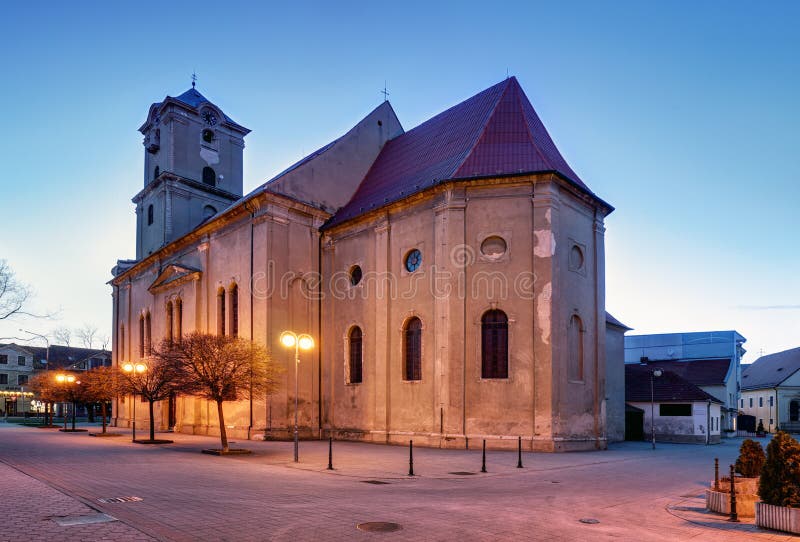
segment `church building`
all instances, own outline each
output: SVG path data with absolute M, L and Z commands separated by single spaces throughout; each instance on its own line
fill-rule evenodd
M 238 439 L 290 439 L 293 429 L 296 388 L 301 438 L 328 438 L 447 447 L 515 447 L 520 435 L 526 450 L 555 451 L 602 449 L 607 443 L 606 415 L 604 219 L 614 209 L 594 194 L 562 157 L 515 77 L 508 78 L 406 132 L 386 100 L 342 135 L 246 195 L 243 191 L 243 142 L 249 132 L 194 88 L 152 105 L 140 130 L 144 137 L 144 188 L 133 197 L 137 217 L 136 260 L 119 260 L 113 271 L 113 362 L 144 360 L 159 341 L 193 331 L 236 335 L 265 345 L 283 370 L 279 388 L 270 395 L 224 405 L 228 434 Z M 202 434 L 219 434 L 215 406 L 197 397 L 179 395 L 157 406 L 157 429 Z M 294 355 L 279 343 L 281 332 L 310 333 L 317 347 L 301 354 L 295 383 Z M 130 396 L 113 405 L 117 425 L 128 426 L 134 410 Z

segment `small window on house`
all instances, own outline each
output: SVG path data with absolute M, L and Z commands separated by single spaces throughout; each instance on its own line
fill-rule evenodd
M 774 396 L 770 396 L 769 399 L 769 406 L 772 407 L 774 406 Z
M 356 326 L 351 329 L 349 336 L 349 383 L 353 384 L 362 383 L 362 374 L 363 370 L 362 363 L 362 332 L 360 327 Z
M 216 175 L 214 169 L 207 166 L 202 169 L 202 181 L 203 183 L 211 186 L 215 186 L 216 182 Z
M 22 366 L 26 365 L 26 360 L 25 356 L 18 356 L 18 365 Z
M 659 416 L 665 417 L 666 416 L 692 416 L 692 404 L 659 404 Z
M 8 384 L 8 374 L 4 374 L 0 373 L 0 384 Z
M 422 329 L 421 320 L 416 317 L 412 317 L 406 324 L 404 331 L 404 380 L 411 381 L 421 380 L 421 333 Z
M 152 204 L 151 203 L 148 207 L 147 214 L 147 223 L 148 225 L 152 225 L 154 221 L 154 209 Z
M 752 408 L 753 406 L 753 399 L 751 396 L 749 399 L 749 407 Z
M 759 407 L 763 407 L 763 397 L 759 397 Z
M 225 321 L 226 315 L 226 310 L 225 306 L 226 296 L 224 288 L 219 288 L 217 296 L 217 325 L 218 335 L 224 336 L 226 331 Z
M 740 399 L 740 408 L 744 408 L 744 399 Z
M 28 375 L 18 375 L 17 381 L 18 379 L 17 385 L 21 386 L 29 384 L 28 383 Z
M 230 289 L 229 294 L 230 292 L 230 335 L 234 337 L 238 337 L 239 325 L 239 296 L 238 285 L 233 284 Z
M 8 356 L 5 354 L 0 354 L 0 364 L 7 364 L 8 362 Z
M 502 310 L 490 310 L 485 312 L 481 319 L 482 353 L 482 365 L 481 378 L 508 378 L 508 318 Z

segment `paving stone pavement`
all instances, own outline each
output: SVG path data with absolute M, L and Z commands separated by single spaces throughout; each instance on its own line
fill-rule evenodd
M 734 460 L 741 440 L 733 439 L 716 446 L 661 445 L 654 451 L 645 443 L 623 443 L 605 451 L 562 454 L 523 453 L 524 469 L 516 469 L 516 452 L 487 452 L 488 474 L 480 474 L 481 451 L 414 448 L 414 477 L 408 477 L 408 447 L 342 442 L 334 442 L 334 471 L 327 470 L 328 441 L 301 442 L 299 464 L 292 463 L 292 443 L 244 441 L 234 445 L 252 450 L 253 455 L 221 457 L 200 454 L 201 449 L 218 446 L 217 438 L 170 433 L 175 444 L 154 446 L 132 444 L 128 437 L 108 439 L 11 425 L 0 427 L 0 460 L 47 484 L 42 484 L 4 465 L 0 473 L 13 472 L 3 486 L 6 496 L 34 483 L 52 492 L 32 501 L 47 503 L 48 512 L 65 503 L 93 512 L 85 503 L 121 521 L 80 527 L 59 527 L 63 533 L 78 533 L 72 529 L 98 529 L 97 537 L 66 538 L 51 534 L 49 540 L 104 540 L 101 528 L 129 528 L 133 533 L 112 535 L 114 539 L 131 540 L 202 541 L 429 540 L 625 540 L 648 541 L 685 540 L 794 540 L 789 536 L 759 529 L 745 523 L 734 525 L 707 513 L 691 499 L 701 494 L 713 470 L 714 456 L 725 466 Z M 31 513 L 32 506 L 0 508 L 20 526 L 42 521 L 42 515 Z M 402 529 L 388 534 L 358 531 L 357 523 L 370 522 L 397 522 Z M 20 540 L 4 523 L 0 521 L 0 539 Z M 141 501 L 102 503 L 98 499 L 137 496 Z M 580 523 L 580 519 L 597 519 L 595 524 Z

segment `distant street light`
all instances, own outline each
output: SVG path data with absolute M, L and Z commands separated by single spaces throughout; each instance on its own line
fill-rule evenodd
M 661 369 L 657 368 L 650 371 L 651 402 L 651 430 L 652 448 L 654 451 L 656 447 L 655 428 L 654 405 L 654 378 L 662 376 L 663 373 Z
M 309 334 L 297 334 L 291 331 L 284 331 L 280 337 L 280 341 L 283 346 L 287 348 L 295 348 L 295 394 L 294 429 L 294 462 L 298 462 L 299 458 L 298 416 L 298 377 L 299 355 L 299 350 L 310 350 L 314 348 L 314 340 Z
M 55 380 L 57 384 L 63 387 L 79 384 L 76 379 L 75 375 L 71 374 L 59 373 L 55 375 Z M 64 425 L 63 430 L 67 432 L 67 427 L 66 402 L 64 402 L 64 411 L 63 415 L 64 419 Z M 72 429 L 75 430 L 75 405 L 73 400 L 72 409 Z
M 122 370 L 129 375 L 144 374 L 147 370 L 147 365 L 143 362 L 131 363 L 133 362 L 125 362 L 122 366 Z M 136 403 L 135 396 L 136 398 L 135 387 L 132 397 L 133 410 L 132 415 L 132 442 L 136 442 Z

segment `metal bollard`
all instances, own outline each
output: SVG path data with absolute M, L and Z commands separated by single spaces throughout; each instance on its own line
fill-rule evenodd
M 332 458 L 332 437 L 329 437 L 329 453 L 327 470 L 335 470 L 333 469 Z
M 487 472 L 486 467 L 486 441 L 484 438 L 483 442 L 482 459 L 482 466 L 481 470 L 482 474 Z
M 719 491 L 720 487 L 719 486 L 719 459 L 715 457 L 714 463 L 715 467 L 714 489 L 715 491 Z
M 409 471 L 408 475 L 410 476 L 414 476 L 413 463 L 413 440 L 409 440 Z
M 518 461 L 517 468 L 523 468 L 522 459 L 522 447 L 521 436 L 519 436 L 518 439 Z
M 734 465 L 730 465 L 730 481 L 731 479 L 730 488 L 730 517 L 729 521 L 734 522 L 739 522 L 736 507 L 735 475 Z

